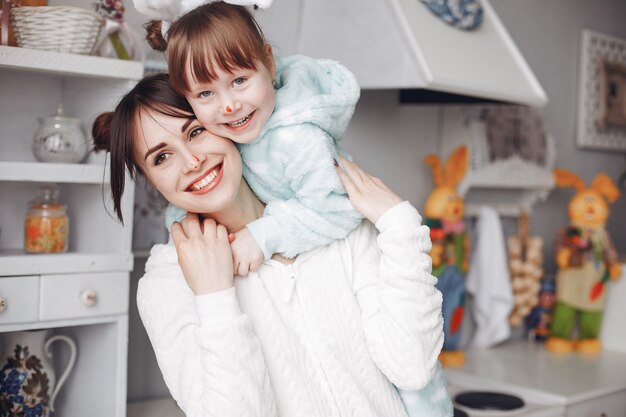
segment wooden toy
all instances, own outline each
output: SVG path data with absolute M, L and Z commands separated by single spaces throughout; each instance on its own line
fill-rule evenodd
M 609 214 L 609 203 L 615 202 L 621 193 L 607 174 L 599 173 L 587 189 L 582 179 L 572 172 L 564 169 L 554 169 L 554 176 L 558 187 L 572 187 L 577 191 L 568 204 L 570 225 L 560 232 L 556 244 L 556 261 L 558 268 L 556 280 L 556 304 L 549 338 L 546 343 L 546 348 L 552 352 L 568 353 L 574 350 L 580 353 L 598 353 L 601 349 L 599 336 L 604 306 L 604 296 L 606 284 L 609 278 L 616 279 L 620 276 L 621 266 L 617 261 L 617 255 L 605 227 Z M 572 335 L 577 326 L 577 338 Z

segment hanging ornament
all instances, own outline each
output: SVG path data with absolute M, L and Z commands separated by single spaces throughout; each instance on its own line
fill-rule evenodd
M 428 9 L 445 22 L 459 29 L 469 31 L 479 28 L 482 23 L 483 15 L 483 10 L 478 0 L 419 0 L 428 7 Z

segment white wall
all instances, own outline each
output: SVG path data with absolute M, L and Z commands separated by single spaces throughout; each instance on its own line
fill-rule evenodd
M 626 3 L 622 0 L 524 0 L 493 0 L 492 4 L 544 88 L 550 100 L 544 111 L 547 127 L 556 138 L 557 156 L 557 166 L 575 170 L 588 184 L 599 171 L 606 171 L 615 181 L 626 168 L 625 154 L 577 149 L 575 136 L 579 53 L 580 33 L 582 29 L 589 29 L 626 39 Z M 555 190 L 547 202 L 539 206 L 533 218 L 533 231 L 541 233 L 550 243 L 557 228 L 566 224 L 565 206 L 573 193 L 571 189 Z M 611 207 L 613 214 L 608 222 L 610 232 L 621 254 L 626 257 L 626 195 Z
M 621 0 L 492 0 L 493 5 L 524 55 L 551 100 L 544 111 L 547 126 L 557 141 L 557 165 L 574 170 L 589 182 L 598 171 L 604 170 L 615 180 L 626 167 L 624 154 L 578 150 L 575 145 L 578 53 L 580 30 L 586 28 L 626 38 L 626 3 Z M 423 164 L 424 155 L 439 151 L 440 111 L 434 106 L 399 105 L 396 91 L 364 91 L 343 145 L 366 170 L 384 179 L 392 188 L 420 208 L 432 187 L 430 171 Z M 153 380 L 158 374 L 152 356 L 146 357 L 151 350 L 132 305 L 131 310 L 131 326 L 129 362 L 129 399 L 140 399 L 167 392 L 161 381 Z M 548 200 L 537 207 L 532 219 L 533 230 L 546 238 L 548 255 L 547 270 L 553 270 L 551 243 L 557 228 L 566 224 L 566 205 L 572 190 L 556 190 Z M 622 254 L 626 253 L 626 198 L 622 197 L 613 208 L 613 215 L 609 223 L 610 230 Z M 276 32 L 286 28 L 280 23 L 269 18 L 265 20 L 273 27 L 263 28 L 271 41 Z M 282 53 L 290 53 L 293 45 L 277 45 Z M 288 7 L 288 0 L 276 0 L 273 7 Z M 141 275 L 142 265 L 134 275 L 135 281 Z M 141 17 L 130 16 L 133 22 L 142 22 Z

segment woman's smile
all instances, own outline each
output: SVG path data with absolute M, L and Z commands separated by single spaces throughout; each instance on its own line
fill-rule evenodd
M 215 213 L 229 208 L 238 194 L 242 179 L 241 159 L 235 144 L 230 140 L 213 134 L 200 127 L 196 120 L 165 115 L 150 110 L 140 113 L 138 120 L 142 129 L 138 129 L 139 139 L 135 143 L 137 155 L 144 155 L 154 149 L 167 157 L 158 165 L 151 162 L 154 158 L 145 157 L 141 167 L 144 174 L 151 183 L 170 203 L 184 210 L 199 213 Z
M 194 194 L 199 195 L 205 194 L 211 191 L 219 185 L 223 176 L 223 161 L 208 170 L 198 178 L 193 181 L 187 188 L 186 186 L 186 191 L 190 192 Z

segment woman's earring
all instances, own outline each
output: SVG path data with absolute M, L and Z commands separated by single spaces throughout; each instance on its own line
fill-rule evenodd
M 277 84 L 276 80 L 272 80 L 272 85 L 275 90 L 277 89 Z

